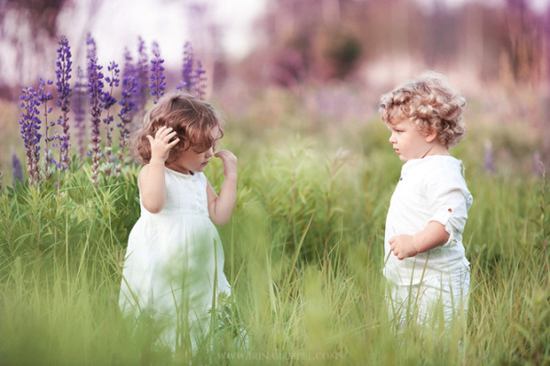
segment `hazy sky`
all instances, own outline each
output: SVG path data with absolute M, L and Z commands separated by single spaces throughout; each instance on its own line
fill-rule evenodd
M 104 2 L 92 25 L 92 33 L 97 45 L 99 59 L 107 61 L 113 59 L 121 61 L 124 47 L 128 47 L 131 51 L 135 51 L 138 36 L 142 37 L 149 47 L 154 40 L 160 44 L 161 54 L 167 65 L 180 64 L 182 59 L 183 46 L 186 41 L 190 41 L 188 15 L 184 4 L 191 3 L 210 3 L 209 12 L 216 22 L 222 26 L 222 37 L 224 45 L 230 57 L 240 57 L 246 54 L 252 45 L 251 26 L 253 19 L 264 9 L 266 0 L 202 0 L 186 1 L 138 0 L 113 0 Z

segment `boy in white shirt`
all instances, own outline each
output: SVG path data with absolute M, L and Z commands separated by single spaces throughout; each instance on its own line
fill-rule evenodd
M 396 319 L 401 326 L 406 318 L 415 318 L 421 324 L 430 324 L 434 317 L 434 305 L 442 304 L 446 327 L 456 317 L 466 315 L 470 279 L 469 266 L 462 241 L 462 235 L 467 218 L 467 212 L 473 200 L 462 175 L 462 162 L 450 156 L 449 149 L 457 144 L 466 134 L 466 128 L 462 122 L 465 100 L 460 94 L 449 86 L 444 76 L 433 72 L 428 72 L 382 96 L 379 110 L 384 122 L 391 131 L 390 142 L 401 160 L 405 163 L 402 168 L 401 176 L 391 200 L 386 222 L 385 239 L 385 261 L 384 274 L 388 281 L 388 297 L 391 317 Z

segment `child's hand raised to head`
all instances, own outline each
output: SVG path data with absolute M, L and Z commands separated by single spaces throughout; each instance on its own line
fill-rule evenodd
M 237 177 L 237 159 L 234 154 L 227 150 L 221 150 L 213 155 L 219 158 L 223 161 L 223 172 L 226 177 Z
M 419 253 L 415 246 L 413 236 L 409 235 L 398 235 L 393 237 L 389 241 L 390 246 L 395 256 L 397 256 L 400 261 L 406 258 L 415 256 Z
M 148 135 L 146 136 L 150 143 L 151 147 L 151 157 L 150 161 L 156 160 L 161 161 L 164 163 L 168 158 L 170 150 L 180 141 L 178 137 L 172 142 L 169 141 L 176 135 L 176 132 L 170 127 L 163 126 L 156 132 L 155 137 Z

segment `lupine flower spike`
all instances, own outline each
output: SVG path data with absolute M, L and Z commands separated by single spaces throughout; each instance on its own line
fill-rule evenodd
M 72 103 L 73 107 L 74 121 L 74 127 L 76 131 L 76 135 L 78 148 L 78 152 L 81 157 L 84 157 L 86 153 L 85 150 L 84 142 L 86 134 L 85 120 L 86 108 L 87 85 L 85 75 L 81 68 L 78 66 L 77 76 L 77 80 L 74 86 Z
M 125 50 L 124 55 L 125 61 L 123 69 L 122 74 L 123 79 L 128 77 L 131 76 L 135 78 L 136 76 L 136 69 L 133 64 L 133 60 L 132 56 L 130 52 L 126 47 Z
M 132 94 L 127 96 L 127 100 L 131 101 L 133 105 L 132 109 L 128 109 L 124 112 L 126 112 L 125 120 L 128 120 L 128 124 L 127 127 L 129 132 L 134 131 L 140 128 L 142 126 L 136 126 L 136 121 L 140 118 L 136 118 L 137 114 L 144 111 L 139 109 L 139 88 L 138 73 L 132 57 L 128 49 L 125 49 L 125 63 L 124 68 L 122 74 L 122 78 L 127 80 L 126 84 L 123 83 L 122 89 L 126 87 L 123 85 L 129 85 L 128 80 L 132 77 L 134 86 L 126 89 Z
M 165 87 L 166 86 L 165 77 L 163 73 L 165 69 L 163 66 L 164 60 L 160 56 L 160 51 L 158 43 L 154 42 L 152 51 L 153 53 L 153 59 L 151 60 L 150 77 L 150 82 L 149 87 L 151 91 L 149 92 L 153 97 L 153 103 L 156 104 L 159 99 L 164 95 Z
M 97 63 L 96 48 L 94 39 L 89 34 L 87 39 L 88 77 L 88 89 L 90 97 L 91 121 L 92 126 L 91 133 L 91 149 L 90 154 L 92 158 L 92 180 L 95 187 L 99 186 L 99 163 L 101 156 L 101 150 L 100 146 L 101 138 L 101 131 L 100 127 L 101 121 L 101 115 L 103 108 L 102 96 L 103 90 L 103 75 L 101 71 L 102 67 Z
M 59 147 L 60 151 L 59 160 L 57 164 L 59 172 L 59 180 L 61 171 L 69 167 L 71 163 L 70 154 L 70 143 L 69 120 L 71 89 L 69 82 L 71 78 L 72 65 L 70 48 L 66 36 L 61 36 L 58 43 L 60 46 L 57 51 L 58 55 L 56 65 L 56 75 L 57 79 L 56 84 L 56 90 L 58 94 L 57 105 L 61 110 L 61 114 L 58 119 L 58 124 L 62 129 L 62 133 L 59 134 Z M 58 187 L 60 182 L 58 180 Z
M 143 111 L 148 98 L 149 98 L 149 79 L 148 75 L 149 69 L 149 59 L 146 51 L 146 47 L 145 43 L 140 36 L 138 39 L 138 57 L 137 62 L 135 68 L 135 76 L 137 84 L 137 91 L 138 91 L 136 100 L 138 105 L 138 110 Z
M 22 137 L 26 151 L 27 162 L 30 184 L 35 187 L 39 186 L 41 182 L 39 162 L 40 156 L 39 152 L 40 148 L 39 144 L 42 136 L 39 132 L 41 122 L 39 118 L 39 112 L 37 108 L 40 104 L 37 93 L 32 87 L 25 87 L 22 91 L 20 107 L 24 109 L 20 121 Z
M 494 167 L 494 163 L 493 150 L 492 146 L 491 141 L 487 140 L 485 142 L 485 152 L 484 167 L 486 171 L 492 174 L 493 174 L 495 170 Z
M 119 71 L 118 66 L 115 62 L 111 62 L 108 67 L 108 71 L 111 75 L 105 78 L 105 80 L 108 84 L 109 90 L 101 94 L 102 103 L 106 112 L 106 116 L 103 120 L 106 132 L 106 142 L 105 155 L 106 163 L 103 171 L 106 176 L 110 176 L 112 172 L 112 164 L 111 160 L 112 152 L 112 134 L 113 128 L 111 124 L 114 118 L 109 109 L 117 102 L 113 95 L 114 88 L 119 86 Z
M 46 85 L 51 85 L 54 83 L 50 80 L 46 81 L 41 77 L 37 93 L 38 98 L 38 102 L 42 105 L 44 121 L 44 127 L 45 131 L 44 138 L 44 165 L 43 169 L 46 180 L 49 180 L 53 174 L 52 169 L 55 170 L 52 166 L 55 162 L 53 158 L 49 143 L 50 142 L 56 139 L 55 135 L 51 137 L 49 135 L 49 127 L 55 126 L 55 121 L 48 121 L 48 115 L 52 112 L 52 108 L 48 106 L 48 102 L 53 99 L 53 95 L 49 92 L 46 91 Z
M 203 100 L 205 99 L 206 89 L 206 80 L 205 71 L 202 67 L 202 63 L 199 61 L 197 61 L 197 67 L 195 71 L 195 89 L 194 93 L 198 98 Z
M 17 186 L 16 183 L 18 181 L 22 184 L 24 184 L 24 179 L 23 174 L 22 167 L 21 163 L 14 150 L 12 148 L 12 156 L 11 163 L 13 175 L 13 186 L 15 190 Z
M 126 64 L 123 74 L 121 97 L 119 104 L 121 108 L 119 113 L 120 121 L 117 125 L 119 128 L 120 135 L 119 140 L 118 164 L 116 168 L 117 177 L 121 175 L 122 167 L 125 158 L 124 153 L 130 134 L 130 130 L 129 128 L 133 118 L 134 111 L 136 107 L 135 97 L 137 90 L 137 84 L 132 71 L 133 69 L 131 62 Z M 128 63 L 128 57 L 126 59 Z
M 179 85 L 175 88 L 190 93 L 195 93 L 195 74 L 193 70 L 193 65 L 194 61 L 193 50 L 191 43 L 186 42 L 184 46 L 184 52 L 182 72 L 182 78 Z
M 535 152 L 533 157 L 534 163 L 534 167 L 533 171 L 536 176 L 540 176 L 542 173 L 544 165 L 543 161 L 542 161 L 540 152 L 536 151 L 538 152 Z

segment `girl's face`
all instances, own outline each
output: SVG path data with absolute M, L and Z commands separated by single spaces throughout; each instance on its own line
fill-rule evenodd
M 415 125 L 411 122 L 409 118 L 401 117 L 396 119 L 394 124 L 388 126 L 391 132 L 391 135 L 389 141 L 393 146 L 393 148 L 403 162 L 406 162 L 413 159 L 420 159 L 430 154 L 434 146 L 435 132 L 428 136 L 423 136 L 417 129 Z
M 169 168 L 184 174 L 190 174 L 196 172 L 203 172 L 206 167 L 211 159 L 214 153 L 214 146 L 212 146 L 208 149 L 206 151 L 198 152 L 193 149 L 192 145 L 188 150 L 182 151 L 176 160 L 168 166 Z M 221 134 L 219 128 L 215 127 L 212 131 L 212 135 L 216 143 L 220 138 Z

